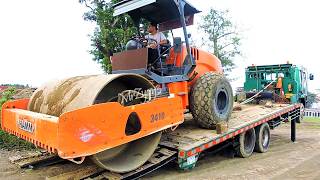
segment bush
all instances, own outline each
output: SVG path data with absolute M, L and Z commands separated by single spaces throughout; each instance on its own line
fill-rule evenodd
M 13 96 L 16 92 L 16 89 L 14 87 L 10 87 L 4 91 L 1 96 L 2 96 L 0 100 L 0 106 L 2 106 L 6 101 L 11 100 Z

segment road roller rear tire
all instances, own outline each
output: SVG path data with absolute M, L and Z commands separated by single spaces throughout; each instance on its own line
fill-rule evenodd
M 207 72 L 198 79 L 192 88 L 192 91 L 190 97 L 190 109 L 193 116 L 194 120 L 196 120 L 200 127 L 211 129 L 215 129 L 217 123 L 228 122 L 230 116 L 232 111 L 233 105 L 233 95 L 232 88 L 226 77 L 223 75 L 212 72 Z

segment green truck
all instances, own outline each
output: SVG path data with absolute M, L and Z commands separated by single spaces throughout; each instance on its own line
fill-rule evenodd
M 243 89 L 245 93 L 245 98 L 250 98 L 255 96 L 255 99 L 273 99 L 276 101 L 294 103 L 300 102 L 305 106 L 308 100 L 308 79 L 313 81 L 314 77 L 313 74 L 308 74 L 306 69 L 304 67 L 291 64 L 278 64 L 276 65 L 265 65 L 257 66 L 253 65 L 246 68 L 245 73 L 245 81 Z

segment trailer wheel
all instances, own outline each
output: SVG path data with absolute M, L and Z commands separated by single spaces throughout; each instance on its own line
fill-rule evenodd
M 270 140 L 270 128 L 268 124 L 269 123 L 265 123 L 255 128 L 256 138 L 255 151 L 261 153 L 267 152 L 268 148 L 269 148 Z
M 214 129 L 217 123 L 223 122 L 227 122 L 231 114 L 233 106 L 233 93 L 232 88 L 226 77 L 220 74 L 212 72 L 207 72 L 198 79 L 192 88 L 192 91 L 190 95 L 190 109 L 192 113 L 193 117 L 197 122 L 199 126 L 205 128 L 210 129 Z
M 254 128 L 253 128 L 244 132 L 239 135 L 239 145 L 236 150 L 237 155 L 243 158 L 246 158 L 250 156 L 253 152 L 255 146 L 256 136 Z

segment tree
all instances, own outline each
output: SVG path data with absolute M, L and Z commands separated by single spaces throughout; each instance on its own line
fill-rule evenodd
M 128 15 L 124 15 L 116 17 L 113 17 L 113 10 L 112 6 L 121 0 L 79 0 L 79 2 L 87 7 L 88 11 L 84 13 L 83 17 L 85 21 L 95 22 L 97 26 L 94 31 L 92 36 L 90 34 L 91 44 L 91 50 L 89 51 L 93 56 L 93 60 L 100 64 L 105 72 L 110 73 L 112 69 L 110 61 L 110 55 L 114 52 L 118 52 L 124 49 L 126 43 L 133 35 L 137 31 L 131 19 Z
M 229 11 L 221 11 L 215 10 L 211 8 L 208 14 L 203 17 L 200 27 L 200 30 L 206 34 L 206 38 L 202 38 L 202 45 L 210 48 L 214 51 L 212 53 L 220 59 L 223 66 L 226 71 L 230 71 L 235 66 L 234 59 L 237 55 L 241 55 L 240 48 L 241 42 L 240 44 L 241 39 L 238 32 L 237 33 L 237 28 L 233 25 L 228 16 Z
M 319 99 L 316 93 L 308 92 L 307 105 L 305 106 L 310 107 L 312 107 L 313 104 L 318 103 L 319 103 L 320 100 Z

